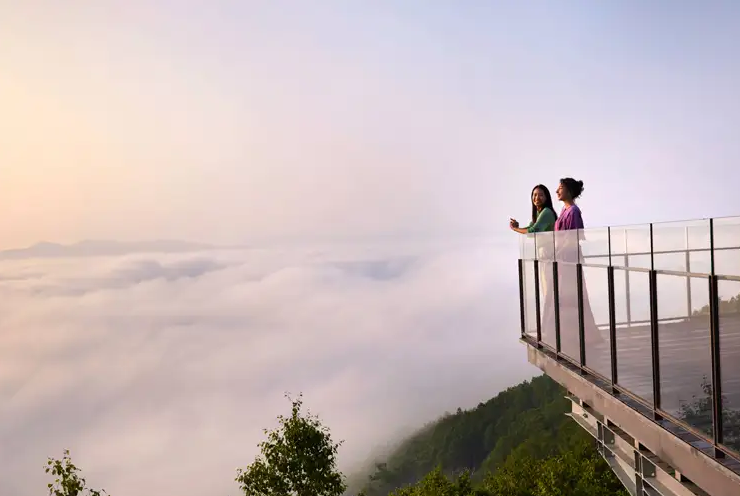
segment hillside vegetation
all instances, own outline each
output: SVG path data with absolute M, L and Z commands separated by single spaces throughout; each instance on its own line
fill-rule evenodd
M 578 483 L 592 491 L 601 486 L 605 492 L 585 492 L 581 494 L 622 494 L 621 486 L 605 463 L 596 453 L 593 440 L 566 415 L 570 408 L 564 389 L 546 376 L 540 376 L 504 391 L 473 409 L 445 416 L 407 439 L 383 463 L 378 463 L 362 489 L 367 496 L 384 496 L 395 490 L 417 484 L 396 494 L 405 496 L 429 494 L 424 487 L 446 483 L 460 485 L 461 494 L 471 494 L 475 487 L 482 494 L 551 494 L 547 492 L 537 492 L 535 485 L 546 479 L 572 488 L 567 494 L 580 494 L 575 487 Z M 580 480 L 587 473 L 589 481 Z

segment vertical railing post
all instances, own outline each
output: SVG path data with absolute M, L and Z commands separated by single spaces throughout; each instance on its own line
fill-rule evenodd
M 626 319 L 628 327 L 631 327 L 631 309 L 630 286 L 629 260 L 628 237 L 628 230 L 624 228 L 624 256 L 625 278 L 625 299 Z
M 537 235 L 533 233 L 534 245 L 534 258 L 533 262 L 534 270 L 534 280 L 535 302 L 536 333 L 537 346 L 541 347 L 542 336 L 541 329 L 540 291 L 539 290 L 539 262 L 538 258 Z
M 582 367 L 586 365 L 585 334 L 584 310 L 583 291 L 583 268 L 579 258 L 576 266 L 577 286 L 578 316 L 579 347 L 580 363 Z
M 562 350 L 561 345 L 560 308 L 559 285 L 559 274 L 556 237 L 554 232 L 553 234 L 553 258 L 552 262 L 553 270 L 553 305 L 555 324 L 555 335 L 556 355 L 558 358 Z
M 618 381 L 617 352 L 616 335 L 616 322 L 615 299 L 615 291 L 614 270 L 611 259 L 611 228 L 607 227 L 609 261 L 607 271 L 608 293 L 609 326 L 610 344 L 611 372 L 611 376 L 612 386 L 616 385 Z
M 689 228 L 687 225 L 685 228 L 685 264 L 687 276 L 686 277 L 686 292 L 687 314 L 687 318 L 690 318 L 692 313 L 692 306 L 691 283 L 691 276 L 689 275 L 691 272 L 690 249 L 689 236 Z
M 659 340 L 658 312 L 657 291 L 657 275 L 654 265 L 654 252 L 653 225 L 651 222 L 650 227 L 650 258 L 649 287 L 650 309 L 651 352 L 652 358 L 653 394 L 654 406 L 654 410 L 653 414 L 656 419 L 661 417 L 657 412 L 661 407 L 660 369 Z
M 536 315 L 536 337 L 538 346 L 540 345 L 542 340 L 541 317 L 540 301 L 539 280 L 539 261 L 535 259 L 533 263 L 534 267 L 534 283 Z
M 520 309 L 521 331 L 521 335 L 525 336 L 527 331 L 526 326 L 526 308 L 525 304 L 524 269 L 524 261 L 521 257 L 518 261 L 519 289 Z
M 660 369 L 659 340 L 659 333 L 657 295 L 657 274 L 654 269 L 649 272 L 650 278 L 650 319 L 652 368 L 654 407 L 656 411 L 661 408 Z
M 576 229 L 576 251 L 577 273 L 577 292 L 578 310 L 580 353 L 581 372 L 583 372 L 583 368 L 587 363 L 585 340 L 585 331 L 584 282 L 581 247 L 581 237 L 583 234 L 583 229 Z
M 722 390 L 721 359 L 720 336 L 720 308 L 719 303 L 718 280 L 715 269 L 714 222 L 710 218 L 710 306 L 710 334 L 712 379 L 712 414 L 713 436 L 715 447 L 715 456 L 722 458 L 725 454 L 716 447 L 723 443 L 723 413 Z
M 615 295 L 614 268 L 610 266 L 607 270 L 608 282 L 608 294 L 609 316 L 610 353 L 611 361 L 611 377 L 612 385 L 618 384 L 617 361 L 616 326 Z
M 560 315 L 559 281 L 558 261 L 553 261 L 553 303 L 554 309 L 555 331 L 555 337 L 556 351 L 558 355 L 561 353 L 561 338 Z

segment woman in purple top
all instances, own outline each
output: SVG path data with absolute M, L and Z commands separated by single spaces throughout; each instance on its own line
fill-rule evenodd
M 559 217 L 556 222 L 555 227 L 555 231 L 578 229 L 583 229 L 584 226 L 580 209 L 575 203 L 575 200 L 580 197 L 584 189 L 582 181 L 571 178 L 562 178 L 556 192 L 558 199 L 564 203 L 564 206 Z
M 584 229 L 584 224 L 580 208 L 576 205 L 575 200 L 580 197 L 584 189 L 583 181 L 568 177 L 561 179 L 556 192 L 558 199 L 563 202 L 564 206 L 555 224 L 557 260 L 564 263 L 559 264 L 559 292 L 561 328 L 561 340 L 563 352 L 575 359 L 580 359 L 578 330 L 579 326 L 578 312 L 577 277 L 576 264 L 580 262 L 579 241 L 583 234 L 577 232 L 572 234 L 558 233 L 564 231 Z M 599 353 L 599 345 L 603 343 L 603 339 L 597 326 L 589 302 L 585 281 L 583 287 L 583 305 L 584 331 L 587 359 L 590 355 L 589 364 L 593 364 Z

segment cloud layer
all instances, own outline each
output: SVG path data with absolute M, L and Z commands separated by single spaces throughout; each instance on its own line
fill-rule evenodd
M 234 493 L 234 469 L 252 461 L 264 428 L 275 426 L 275 415 L 289 411 L 283 392 L 303 392 L 308 409 L 320 415 L 338 439 L 344 439 L 340 467 L 349 470 L 366 460 L 373 449 L 393 440 L 398 434 L 459 406 L 472 406 L 533 373 L 517 343 L 518 305 L 515 283 L 515 253 L 480 239 L 455 242 L 398 243 L 363 247 L 341 246 L 260 250 L 205 251 L 200 253 L 63 259 L 5 261 L 0 263 L 0 440 L 0 494 L 36 495 L 46 483 L 42 468 L 47 456 L 58 456 L 68 447 L 92 484 L 115 494 L 180 494 L 185 496 Z

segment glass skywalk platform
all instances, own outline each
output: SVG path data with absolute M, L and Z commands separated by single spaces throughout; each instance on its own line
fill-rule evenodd
M 574 406 L 572 416 L 599 440 L 600 449 L 632 494 L 679 494 L 740 495 L 740 217 L 734 217 L 530 234 L 521 237 L 519 268 L 521 339 L 528 347 L 529 360 L 567 388 Z M 616 439 L 633 446 L 615 453 L 607 441 Z

